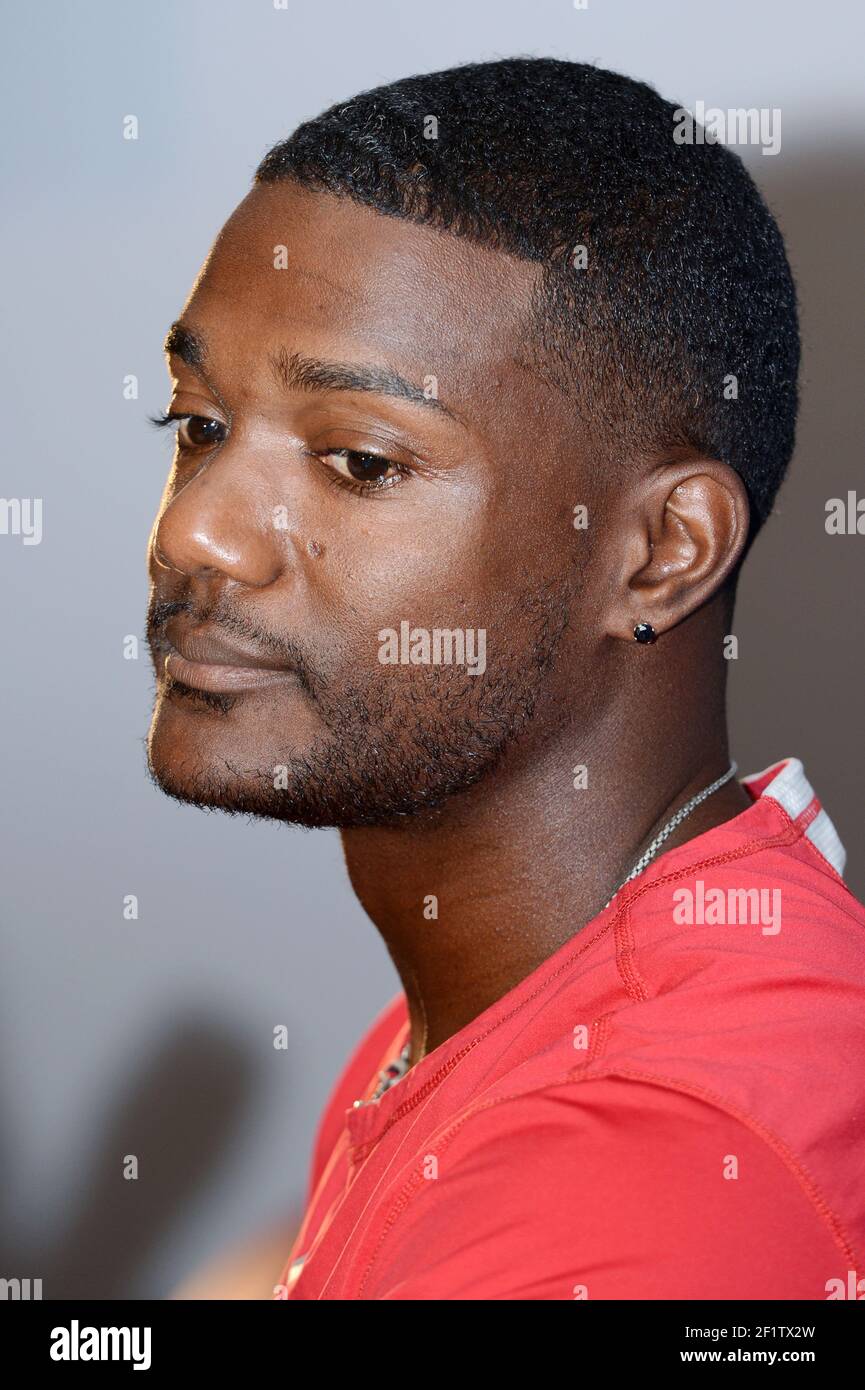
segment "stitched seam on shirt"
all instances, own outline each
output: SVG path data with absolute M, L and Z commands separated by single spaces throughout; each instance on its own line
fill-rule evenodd
M 811 851 L 817 858 L 821 866 L 826 869 L 834 882 L 848 893 L 858 905 L 858 901 L 849 886 L 836 868 L 826 857 L 811 838 L 805 832 L 816 816 L 812 816 L 807 822 L 803 829 L 802 839 L 806 849 Z M 804 811 L 798 819 L 802 820 L 806 813 Z M 823 811 L 822 805 L 818 802 L 819 809 Z
M 589 1066 L 600 1058 L 606 1046 L 610 1030 L 612 1014 L 606 1013 L 592 1020 L 589 1048 L 584 1062 L 575 1064 L 577 1068 Z
M 618 1076 L 660 1086 L 693 1096 L 706 1102 L 730 1115 L 754 1133 L 776 1153 L 794 1177 L 822 1221 L 828 1228 L 833 1239 L 843 1255 L 857 1269 L 860 1262 L 841 1220 L 830 1206 L 816 1181 L 779 1136 L 761 1122 L 730 1101 L 705 1087 L 611 1063 L 603 1073 L 588 1076 L 584 1073 L 577 1073 L 572 1079 L 580 1081 L 588 1081 L 606 1076 Z
M 628 897 L 616 919 L 617 924 L 619 916 L 626 915 L 629 919 L 632 906 L 640 897 L 664 885 L 690 876 L 703 869 L 743 858 L 759 849 L 791 844 L 804 836 L 784 809 L 778 804 L 777 809 L 787 823 L 787 828 L 772 838 L 750 842 L 736 850 L 728 851 L 670 871 L 658 879 L 640 886 Z M 627 960 L 624 968 L 634 980 L 645 986 L 632 961 Z M 633 940 L 628 931 L 623 934 L 625 943 L 630 939 L 632 951 Z
M 650 997 L 650 988 L 638 971 L 635 960 L 635 943 L 630 927 L 630 914 L 632 906 L 641 896 L 667 884 L 689 877 L 707 867 L 712 867 L 744 857 L 753 851 L 756 842 L 750 842 L 738 851 L 729 851 L 693 864 L 684 865 L 641 887 L 629 897 L 624 905 L 623 921 L 620 927 L 617 921 L 617 948 L 616 962 L 626 993 L 639 1003 Z M 786 829 L 773 839 L 759 842 L 763 847 L 791 844 L 804 837 L 803 831 L 780 804 L 776 803 L 777 809 L 787 823 Z
M 341 1145 L 345 1148 L 344 1142 L 346 1135 L 344 1130 L 337 1138 L 319 1176 L 318 1181 L 301 1215 L 301 1222 L 281 1274 L 279 1284 L 287 1284 L 286 1276 L 292 1264 L 303 1252 L 305 1260 L 309 1259 L 322 1236 L 325 1224 L 341 1194 L 337 1194 L 320 1221 L 306 1251 L 301 1251 L 301 1237 L 306 1237 L 319 1203 L 319 1199 L 323 1196 L 332 1171 L 341 1153 Z
M 823 1225 L 828 1227 L 831 1237 L 853 1269 L 859 1268 L 859 1260 L 840 1220 L 829 1206 L 818 1186 L 780 1138 L 744 1111 L 704 1088 L 632 1069 L 613 1067 L 603 1072 L 589 1075 L 579 1069 L 572 1068 L 534 1090 L 513 1093 L 484 1102 L 462 1115 L 447 1130 L 428 1146 L 427 1151 L 437 1157 L 470 1118 L 498 1105 L 530 1096 L 537 1096 L 560 1085 L 604 1079 L 617 1076 L 692 1095 L 729 1115 L 754 1133 L 776 1153 L 794 1177 Z M 384 1242 L 414 1194 L 425 1180 L 421 1171 L 417 1169 L 405 1183 L 396 1198 L 359 1282 L 356 1297 L 360 1299 Z M 606 1015 L 596 1021 L 600 1024 L 606 1020 Z
M 635 945 L 630 918 L 630 900 L 624 904 L 624 911 L 621 915 L 621 921 L 617 923 L 615 932 L 616 944 L 616 965 L 621 980 L 629 997 L 636 1002 L 641 1002 L 649 998 L 649 989 L 636 967 L 634 956 Z
M 360 1299 L 382 1245 L 415 1191 L 421 1183 L 426 1181 L 421 1170 L 416 1169 L 404 1184 L 397 1196 L 377 1240 L 358 1285 L 356 1298 Z M 432 1154 L 438 1157 L 440 1148 L 446 1147 L 450 1140 L 471 1117 L 484 1111 L 529 1093 L 517 1092 L 483 1102 L 461 1116 L 454 1122 L 435 1140 L 426 1147 L 427 1155 Z
M 389 1170 L 398 1161 L 400 1152 L 403 1146 L 411 1142 L 413 1129 L 423 1118 L 424 1109 L 418 1109 L 408 1127 L 399 1139 L 395 1150 L 388 1160 L 383 1172 L 380 1173 L 374 1187 L 365 1200 L 361 1211 L 357 1214 L 352 1231 L 347 1235 L 340 1250 L 333 1259 L 330 1271 L 321 1287 L 318 1298 L 323 1298 L 325 1291 L 334 1279 L 338 1277 L 338 1267 L 356 1232 L 361 1226 L 368 1210 L 378 1199 L 378 1189 L 386 1184 Z M 355 1162 L 362 1166 L 367 1160 L 366 1155 L 361 1155 L 359 1145 Z
M 476 1046 L 524 1008 L 539 994 L 543 993 L 556 977 L 569 969 L 580 955 L 589 950 L 611 930 L 615 931 L 620 919 L 641 896 L 666 883 L 688 876 L 705 868 L 743 858 L 757 851 L 795 842 L 802 834 L 781 805 L 773 802 L 773 808 L 782 815 L 788 827 L 776 836 L 749 841 L 738 848 L 682 867 L 649 884 L 639 886 L 632 891 L 613 915 L 590 939 L 578 945 L 558 967 L 543 979 L 533 992 L 505 1015 L 468 1043 L 423 1084 L 418 1091 L 397 1107 L 379 1133 L 357 1146 L 362 1155 L 380 1141 L 393 1125 L 417 1104 Z M 623 980 L 626 992 L 628 988 L 627 982 Z

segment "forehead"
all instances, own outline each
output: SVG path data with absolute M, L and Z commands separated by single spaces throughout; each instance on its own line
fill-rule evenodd
M 433 374 L 443 399 L 478 403 L 523 376 L 535 380 L 523 351 L 526 318 L 540 267 L 434 229 L 380 214 L 349 199 L 306 189 L 288 181 L 254 188 L 233 213 L 217 238 L 184 311 L 184 319 L 200 327 L 210 347 L 214 374 L 247 380 L 267 370 L 268 354 L 280 346 L 326 358 L 390 366 L 419 380 Z

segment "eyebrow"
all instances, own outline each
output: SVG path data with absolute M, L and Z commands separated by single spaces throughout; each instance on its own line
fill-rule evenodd
M 284 388 L 323 392 L 338 391 L 365 392 L 399 398 L 444 414 L 457 421 L 459 417 L 435 396 L 428 395 L 423 388 L 390 368 L 330 361 L 288 351 L 283 346 L 275 353 L 267 356 L 277 383 Z M 176 355 L 195 371 L 201 369 L 207 358 L 207 346 L 201 335 L 180 321 L 175 321 L 170 327 L 163 346 L 164 352 Z
M 194 370 L 203 366 L 207 356 L 207 349 L 202 337 L 180 321 L 176 321 L 171 324 L 163 345 L 163 352 L 176 355 Z

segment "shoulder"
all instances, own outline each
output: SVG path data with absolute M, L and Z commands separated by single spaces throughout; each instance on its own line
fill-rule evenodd
M 616 925 L 616 966 L 626 997 L 606 1016 L 603 1045 L 591 1070 L 648 1070 L 658 1080 L 724 1097 L 731 1107 L 758 1118 L 805 1146 L 845 1114 L 861 1113 L 865 1102 L 865 974 L 865 909 L 831 870 L 823 873 L 816 850 L 798 841 L 803 857 L 784 851 L 765 851 L 721 864 L 703 864 L 662 877 L 627 904 Z
M 845 1245 L 782 1155 L 740 1120 L 709 1103 L 651 1082 L 604 1077 L 554 1084 L 520 1095 L 504 1096 L 470 1110 L 418 1155 L 406 1199 L 392 1222 L 366 1297 L 392 1298 L 566 1299 L 825 1298 L 826 1281 L 847 1276 Z

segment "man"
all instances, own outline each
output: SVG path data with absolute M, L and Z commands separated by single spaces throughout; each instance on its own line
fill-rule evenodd
M 743 557 L 769 513 L 793 446 L 799 349 L 794 290 L 779 231 L 737 156 L 717 144 L 681 141 L 681 112 L 644 85 L 591 67 L 546 59 L 511 59 L 407 79 L 332 108 L 265 156 L 251 190 L 224 227 L 167 342 L 178 449 L 151 541 L 148 633 L 159 683 L 148 753 L 155 782 L 179 801 L 341 831 L 351 883 L 392 954 L 403 988 L 372 1024 L 332 1091 L 314 1149 L 306 1214 L 274 1295 L 299 1299 L 825 1298 L 863 1264 L 865 1197 L 858 1172 L 865 1110 L 863 910 L 841 881 L 845 853 L 797 758 L 739 782 L 727 748 L 724 690 L 735 585 Z

